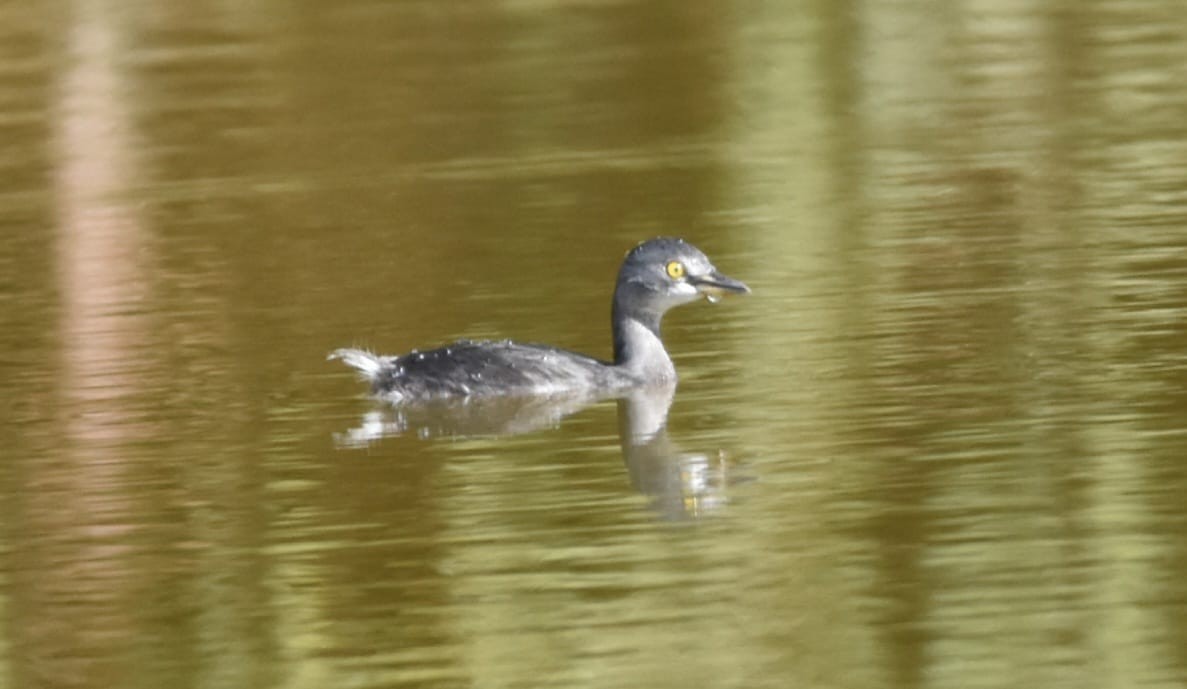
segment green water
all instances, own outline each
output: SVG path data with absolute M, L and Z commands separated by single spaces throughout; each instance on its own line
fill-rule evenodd
M 59 0 L 0 5 L 0 687 L 944 687 L 1181 687 L 1187 680 L 1187 333 L 1187 24 L 1178 2 L 559 2 L 172 3 Z M 624 251 L 659 233 L 686 236 L 755 294 L 673 311 L 663 331 L 682 379 L 672 399 L 607 401 L 582 408 L 534 410 L 506 433 L 459 434 L 444 418 L 376 407 L 327 351 L 352 344 L 394 353 L 464 337 L 536 340 L 608 357 L 610 287 Z

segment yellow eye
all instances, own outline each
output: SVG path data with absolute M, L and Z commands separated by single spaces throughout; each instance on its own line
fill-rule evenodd
M 685 269 L 682 263 L 675 261 L 671 261 L 667 263 L 666 268 L 667 275 L 672 278 L 677 279 L 682 278 L 685 273 Z

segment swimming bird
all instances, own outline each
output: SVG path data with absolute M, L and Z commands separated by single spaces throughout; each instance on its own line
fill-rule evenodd
M 414 402 L 473 397 L 575 395 L 604 397 L 651 385 L 674 384 L 677 374 L 660 336 L 661 317 L 671 308 L 703 298 L 715 303 L 724 293 L 750 293 L 746 284 L 718 272 L 704 253 L 683 239 L 663 237 L 643 242 L 627 253 L 619 271 L 612 300 L 611 319 L 614 358 L 611 362 L 547 345 L 506 341 L 459 341 L 436 349 L 395 356 L 377 355 L 361 349 L 347 348 L 335 350 L 327 358 L 338 359 L 357 370 L 371 385 L 371 394 L 390 402 Z

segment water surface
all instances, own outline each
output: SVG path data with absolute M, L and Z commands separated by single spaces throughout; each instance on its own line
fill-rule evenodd
M 553 2 L 250 4 L 76 1 L 0 5 L 0 485 L 0 685 L 16 687 L 636 686 L 657 687 L 1173 687 L 1187 682 L 1187 517 L 1181 497 L 1187 489 L 1187 119 L 1187 27 L 1176 2 L 1002 3 Z M 395 353 L 463 337 L 537 340 L 607 357 L 609 294 L 623 252 L 655 234 L 681 234 L 754 289 L 753 296 L 680 308 L 664 324 L 682 383 L 668 395 L 533 412 L 530 423 L 469 433 L 434 418 L 375 406 L 328 351 L 353 344 Z

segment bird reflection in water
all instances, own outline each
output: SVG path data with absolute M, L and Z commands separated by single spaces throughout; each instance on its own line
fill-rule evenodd
M 663 517 L 676 520 L 702 517 L 722 508 L 727 502 L 727 489 L 738 481 L 733 462 L 721 448 L 707 452 L 686 452 L 669 437 L 667 421 L 676 388 L 675 383 L 638 389 L 617 398 L 618 430 L 624 460 L 632 487 L 650 499 L 654 509 Z M 556 398 L 496 398 L 399 407 L 385 406 L 365 413 L 359 425 L 334 436 L 335 444 L 342 449 L 365 448 L 387 437 L 414 435 L 422 439 L 509 436 L 558 427 L 563 418 L 600 401 L 591 397 Z
M 650 497 L 654 508 L 668 518 L 698 518 L 719 509 L 727 503 L 727 488 L 739 478 L 730 469 L 731 464 L 723 448 L 709 453 L 685 452 L 671 440 L 667 429 L 668 413 L 674 397 L 675 384 L 663 387 L 637 390 L 618 400 L 619 435 L 624 458 L 633 488 Z

